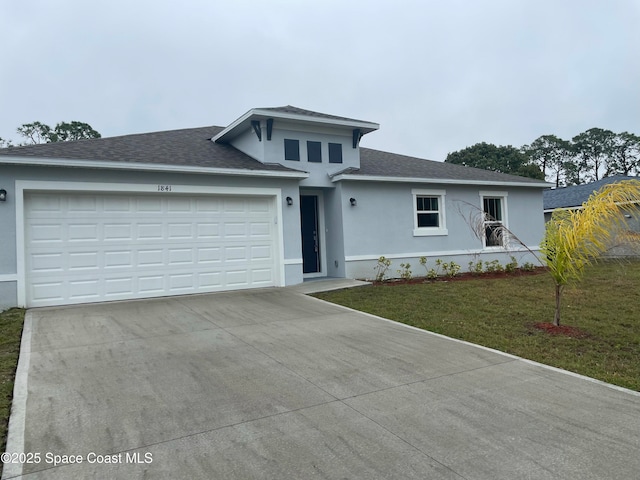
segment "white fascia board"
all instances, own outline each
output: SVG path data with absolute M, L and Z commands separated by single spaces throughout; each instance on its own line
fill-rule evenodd
M 270 177 L 304 179 L 309 177 L 308 173 L 300 171 L 277 171 L 255 170 L 220 168 L 185 166 L 161 164 L 153 164 L 130 162 L 117 162 L 69 159 L 23 157 L 0 157 L 0 164 L 39 166 L 67 167 L 101 169 L 145 171 L 177 173 L 188 173 L 253 177 Z
M 496 181 L 474 180 L 459 180 L 453 179 L 431 178 L 401 177 L 375 176 L 356 175 L 346 174 L 338 174 L 331 179 L 333 183 L 345 180 L 354 181 L 386 182 L 399 183 L 414 183 L 437 184 L 472 185 L 483 185 L 523 187 L 548 188 L 551 184 L 545 182 L 533 183 Z
M 260 109 L 252 109 L 233 122 L 210 140 L 216 142 L 228 136 L 233 136 L 232 133 L 235 129 L 250 121 L 251 118 L 256 117 L 260 119 L 273 118 L 280 119 L 335 126 L 342 126 L 350 128 L 361 128 L 365 134 L 379 129 L 381 127 L 377 123 L 353 120 L 342 120 L 317 117 L 312 117 L 305 115 L 272 111 Z M 246 130 L 243 126 L 242 130 Z
M 305 115 L 290 113 L 269 111 L 269 110 L 254 109 L 250 112 L 258 116 L 262 116 L 266 118 L 276 118 L 292 120 L 301 120 L 305 122 L 318 123 L 343 126 L 353 128 L 361 128 L 370 131 L 378 130 L 381 127 L 377 123 L 355 120 L 344 120 L 320 117 L 312 117 Z

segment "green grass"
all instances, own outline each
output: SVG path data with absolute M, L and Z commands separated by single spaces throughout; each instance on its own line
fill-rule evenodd
M 2 437 L 2 452 L 5 449 L 8 423 L 11 407 L 15 374 L 19 355 L 21 336 L 24 320 L 25 310 L 16 308 L 0 312 L 0 376 L 1 380 L 0 393 L 0 433 Z
M 604 262 L 590 268 L 581 282 L 564 290 L 561 324 L 576 327 L 588 335 L 584 338 L 551 335 L 534 327 L 537 322 L 553 322 L 554 306 L 554 284 L 549 274 L 545 273 L 528 276 L 514 276 L 496 279 L 479 278 L 466 281 L 435 282 L 410 285 L 387 285 L 362 287 L 323 293 L 315 296 L 329 301 L 451 337 L 461 339 L 628 388 L 640 391 L 640 262 L 636 261 Z

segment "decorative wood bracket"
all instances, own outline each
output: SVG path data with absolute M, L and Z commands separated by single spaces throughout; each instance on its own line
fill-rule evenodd
M 251 125 L 253 128 L 260 142 L 262 139 L 262 135 L 261 130 L 260 121 L 256 120 L 252 120 L 254 121 L 251 121 Z
M 353 133 L 352 131 L 353 137 L 353 146 L 354 150 L 358 146 L 359 142 L 363 135 L 360 129 L 353 129 Z
M 271 118 L 266 120 L 267 136 L 267 141 L 271 141 L 272 136 L 273 124 L 273 118 Z

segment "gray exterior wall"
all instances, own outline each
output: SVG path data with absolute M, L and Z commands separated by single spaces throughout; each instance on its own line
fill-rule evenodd
M 251 128 L 233 139 L 232 145 L 239 150 L 257 160 L 264 163 L 277 163 L 293 169 L 307 172 L 311 175 L 300 183 L 301 187 L 316 187 L 333 188 L 329 175 L 342 171 L 350 167 L 358 168 L 360 166 L 359 147 L 353 148 L 351 130 L 327 127 L 321 128 L 316 126 L 313 130 L 307 129 L 303 126 L 276 120 L 273 128 L 271 141 L 266 139 L 266 123 L 262 120 L 262 138 L 261 142 Z M 285 160 L 284 139 L 298 140 L 300 147 L 300 161 Z M 307 161 L 307 141 L 321 142 L 322 163 L 311 163 Z M 329 142 L 342 144 L 343 163 L 330 164 L 328 146 Z
M 96 183 L 172 185 L 251 188 L 276 188 L 281 190 L 283 230 L 283 242 L 285 269 L 284 284 L 290 285 L 302 282 L 302 265 L 298 261 L 301 256 L 300 222 L 299 209 L 286 206 L 286 197 L 299 198 L 298 179 L 244 177 L 195 174 L 184 174 L 86 169 L 80 168 L 10 166 L 2 165 L 2 188 L 7 190 L 7 201 L 0 204 L 0 223 L 3 227 L 3 244 L 0 250 L 0 310 L 17 304 L 16 198 L 15 181 L 86 182 Z
M 537 258 L 520 245 L 514 242 L 506 249 L 483 249 L 482 240 L 474 234 L 468 218 L 480 214 L 482 206 L 480 191 L 498 191 L 507 193 L 507 227 L 528 247 L 535 251 L 541 241 L 544 229 L 541 189 L 534 188 L 475 186 L 464 186 L 440 184 L 416 184 L 344 181 L 342 187 L 342 210 L 344 222 L 344 239 L 347 277 L 360 278 L 373 278 L 378 256 L 384 256 L 392 260 L 390 275 L 394 276 L 400 264 L 407 262 L 411 264 L 414 275 L 424 274 L 418 260 L 420 256 L 428 256 L 432 267 L 435 259 L 439 258 L 445 261 L 456 261 L 466 272 L 469 261 L 498 259 L 504 264 L 514 255 L 520 264 L 527 262 L 539 264 Z M 444 190 L 447 235 L 437 236 L 413 236 L 414 214 L 412 188 L 426 190 Z M 347 201 L 351 196 L 357 200 L 357 206 L 351 207 Z
M 424 274 L 418 260 L 421 255 L 430 258 L 428 267 L 433 267 L 435 259 L 454 261 L 466 271 L 469 261 L 498 259 L 505 264 L 513 254 L 520 264 L 527 262 L 538 263 L 536 257 L 518 244 L 503 250 L 483 249 L 482 240 L 474 235 L 467 218 L 479 213 L 482 206 L 480 191 L 498 191 L 507 193 L 507 227 L 532 249 L 536 250 L 544 231 L 541 190 L 537 188 L 387 182 L 343 181 L 331 183 L 327 174 L 328 158 L 323 156 L 323 163 L 309 165 L 318 168 L 313 187 L 304 187 L 306 180 L 177 173 L 124 171 L 101 169 L 50 167 L 2 166 L 2 187 L 8 191 L 8 200 L 0 205 L 0 221 L 4 228 L 3 247 L 0 251 L 0 309 L 17 304 L 16 202 L 16 180 L 135 184 L 278 189 L 281 193 L 284 261 L 284 285 L 291 285 L 303 282 L 299 200 L 300 193 L 317 191 L 322 193 L 324 243 L 322 252 L 325 268 L 322 273 L 330 277 L 373 278 L 376 261 L 382 254 L 393 261 L 390 274 L 395 275 L 400 263 L 409 262 L 415 275 Z M 412 189 L 445 191 L 445 208 L 447 235 L 429 236 L 414 236 L 414 210 Z M 356 150 L 347 142 L 343 144 L 343 164 L 335 166 L 342 168 L 349 162 L 355 162 Z M 277 155 L 283 155 L 283 139 L 292 132 L 281 131 L 281 137 L 274 136 L 274 150 L 282 149 Z M 318 135 L 324 147 L 336 137 Z M 290 162 L 307 166 L 306 157 L 301 154 L 301 162 Z M 288 195 L 294 199 L 292 207 L 285 204 Z M 349 200 L 353 196 L 357 201 L 357 206 L 351 206 Z

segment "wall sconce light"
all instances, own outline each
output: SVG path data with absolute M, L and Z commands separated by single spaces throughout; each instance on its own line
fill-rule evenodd
M 3 189 L 0 189 L 0 201 L 4 202 L 5 200 L 6 202 L 7 195 L 7 191 Z
M 286 198 L 286 202 L 288 206 L 292 206 L 293 205 L 293 201 L 292 197 L 288 196 Z
M 351 205 L 352 206 L 356 206 L 357 204 L 357 200 L 354 198 L 352 196 L 349 200 L 349 201 Z

